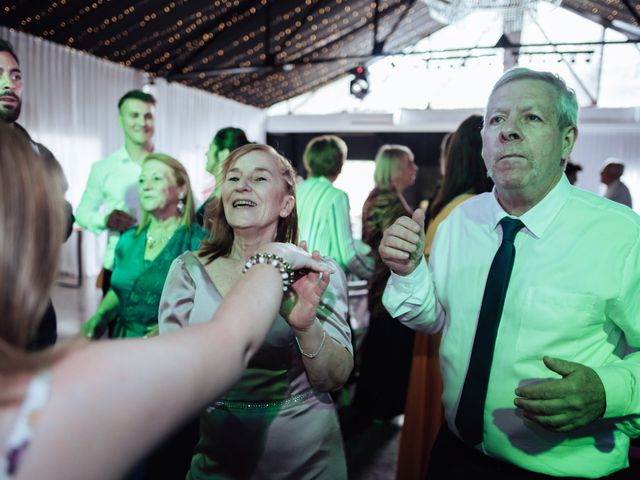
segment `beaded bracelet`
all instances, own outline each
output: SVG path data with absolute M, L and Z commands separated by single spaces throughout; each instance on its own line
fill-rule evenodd
M 281 274 L 283 285 L 283 292 L 287 292 L 292 284 L 293 282 L 293 271 L 287 262 L 281 257 L 274 254 L 264 253 L 257 253 L 249 258 L 245 264 L 242 271 L 243 275 L 252 267 L 257 264 L 269 264 L 275 267 Z
M 302 355 L 308 358 L 312 359 L 318 356 L 325 344 L 326 336 L 326 330 L 323 329 L 323 334 L 322 339 L 320 345 L 317 350 L 313 353 L 305 353 L 303 350 L 297 337 L 295 337 L 296 342 L 299 350 Z

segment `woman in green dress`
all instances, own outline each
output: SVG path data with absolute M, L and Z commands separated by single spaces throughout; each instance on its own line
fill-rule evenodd
M 197 249 L 205 235 L 204 230 L 194 222 L 193 198 L 188 175 L 182 164 L 171 157 L 161 154 L 151 154 L 144 161 L 139 179 L 138 192 L 142 212 L 140 224 L 122 234 L 116 248 L 111 290 L 107 294 L 92 317 L 83 327 L 83 333 L 91 338 L 99 327 L 115 318 L 112 337 L 141 337 L 157 334 L 158 307 L 166 275 L 173 260 L 185 251 Z
M 111 287 L 95 313 L 82 329 L 86 336 L 92 337 L 97 329 L 115 318 L 115 323 L 111 336 L 117 338 L 154 336 L 158 331 L 158 310 L 163 287 L 169 268 L 173 260 L 185 251 L 198 249 L 206 233 L 194 220 L 195 216 L 192 193 L 187 172 L 181 163 L 169 156 L 161 154 L 150 154 L 143 163 L 138 184 L 138 194 L 142 211 L 140 225 L 123 233 L 116 247 L 114 268 L 111 280 Z M 129 480 L 151 478 L 166 474 L 166 478 L 182 478 L 187 471 L 193 446 L 197 440 L 197 419 L 191 419 L 159 448 L 129 476 Z

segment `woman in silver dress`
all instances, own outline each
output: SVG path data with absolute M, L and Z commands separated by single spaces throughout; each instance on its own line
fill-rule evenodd
M 322 258 L 335 272 L 329 277 L 318 275 L 302 277 L 294 283 L 264 343 L 239 382 L 232 387 L 222 399 L 213 399 L 201 415 L 199 440 L 188 477 L 194 479 L 229 478 L 292 479 L 321 478 L 346 479 L 346 464 L 337 416 L 330 392 L 341 387 L 347 379 L 353 366 L 350 330 L 347 321 L 347 284 L 345 276 L 330 258 Z M 175 260 L 165 283 L 159 318 L 161 334 L 209 320 L 225 296 L 241 276 L 244 265 L 256 252 L 258 246 L 267 241 L 297 242 L 297 220 L 295 206 L 295 172 L 288 161 L 267 145 L 249 144 L 236 150 L 226 159 L 222 177 L 221 207 L 211 212 L 212 236 L 197 253 L 186 252 Z M 315 251 L 312 258 L 321 259 Z

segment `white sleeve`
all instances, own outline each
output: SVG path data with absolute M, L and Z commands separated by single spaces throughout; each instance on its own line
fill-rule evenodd
M 398 275 L 392 272 L 388 280 L 382 299 L 383 304 L 391 316 L 398 319 L 402 323 L 411 328 L 429 333 L 436 333 L 441 328 L 442 322 L 436 322 L 441 316 L 437 315 L 438 311 L 437 302 L 433 280 L 425 259 L 423 257 L 417 268 L 411 273 L 405 276 Z

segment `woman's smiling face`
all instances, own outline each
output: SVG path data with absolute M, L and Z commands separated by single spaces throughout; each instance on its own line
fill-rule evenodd
M 261 233 L 272 228 L 274 237 L 280 219 L 290 215 L 294 205 L 294 197 L 288 193 L 288 186 L 277 161 L 266 152 L 255 150 L 249 152 L 236 160 L 230 167 L 224 179 L 221 197 L 226 219 L 233 230 L 253 228 Z

